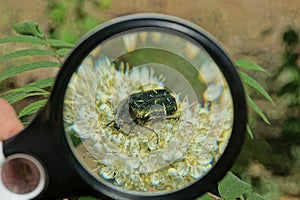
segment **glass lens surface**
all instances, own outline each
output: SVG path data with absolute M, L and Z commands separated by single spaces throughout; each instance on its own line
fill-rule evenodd
M 37 166 L 31 161 L 27 159 L 21 158 L 14 158 L 4 163 L 1 172 L 1 177 L 0 177 L 5 187 L 12 192 L 18 194 L 25 194 L 29 193 L 33 191 L 38 187 L 40 180 L 41 175 Z
M 94 177 L 102 183 L 119 190 L 136 193 L 153 194 L 171 192 L 185 188 L 202 178 L 218 161 L 225 149 L 231 136 L 233 121 L 233 108 L 231 95 L 228 85 L 219 68 L 205 50 L 194 41 L 177 32 L 163 29 L 143 28 L 121 33 L 99 44 L 82 62 L 71 78 L 65 95 L 63 116 L 65 132 L 70 146 L 74 154 L 83 167 Z

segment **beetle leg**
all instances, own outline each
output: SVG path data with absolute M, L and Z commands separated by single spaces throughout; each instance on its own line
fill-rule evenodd
M 153 132 L 156 136 L 156 144 L 158 144 L 159 140 L 158 134 L 154 131 Z
M 106 126 L 110 126 L 113 122 L 114 123 L 113 127 L 118 130 L 120 129 L 120 125 L 119 127 L 118 124 L 115 123 L 115 120 L 112 121 L 106 124 Z
M 127 135 L 130 135 L 132 130 L 134 129 L 135 124 L 131 124 L 130 129 Z
M 159 136 L 158 135 L 155 131 L 155 130 L 146 126 L 142 126 L 145 128 L 149 130 L 155 134 L 157 139 L 156 140 L 156 144 L 158 144 L 159 140 Z
M 114 124 L 114 120 L 110 121 L 110 122 L 106 124 L 106 126 L 110 126 L 113 122 Z

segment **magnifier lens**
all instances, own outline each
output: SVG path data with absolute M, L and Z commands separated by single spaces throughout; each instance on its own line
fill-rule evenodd
M 43 189 L 45 179 L 45 175 L 39 163 L 33 158 L 27 155 L 20 154 L 16 154 L 11 157 L 5 162 L 0 170 L 0 176 L 2 184 L 11 192 L 16 194 L 33 195 Z
M 199 180 L 209 172 L 223 154 L 231 136 L 233 121 L 233 107 L 231 94 L 227 83 L 222 73 L 211 57 L 198 43 L 175 31 L 159 28 L 143 28 L 123 32 L 102 42 L 85 58 L 71 78 L 65 95 L 63 112 L 65 132 L 70 146 L 74 154 L 83 167 L 95 178 L 100 182 L 117 190 L 145 194 L 156 194 L 172 192 L 185 188 Z
M 18 158 L 11 160 L 4 164 L 1 175 L 1 177 L 3 181 L 5 186 L 11 191 L 18 194 L 24 194 L 28 193 L 32 191 L 38 186 L 40 178 L 39 170 L 37 168 L 33 163 L 28 160 L 26 160 L 21 158 Z

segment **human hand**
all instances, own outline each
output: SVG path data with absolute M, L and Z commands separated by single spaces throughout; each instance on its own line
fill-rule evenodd
M 24 127 L 21 122 L 17 117 L 16 113 L 14 109 L 9 103 L 4 100 L 0 98 L 0 141 L 8 139 L 18 133 L 22 130 L 24 129 Z

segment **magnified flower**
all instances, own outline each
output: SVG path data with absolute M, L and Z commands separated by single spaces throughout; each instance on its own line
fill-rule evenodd
M 86 58 L 71 79 L 65 98 L 64 115 L 66 130 L 72 129 L 81 140 L 86 149 L 91 153 L 96 160 L 99 177 L 125 189 L 145 192 L 176 190 L 192 183 L 206 174 L 222 154 L 230 137 L 232 121 L 232 105 L 226 88 L 214 87 L 208 87 L 204 97 L 211 102 L 192 102 L 184 92 L 178 93 L 169 92 L 165 84 L 168 78 L 158 74 L 151 67 L 145 66 L 135 67 L 123 62 L 117 66 L 107 58 L 103 58 L 96 61 Z M 143 109 L 138 109 L 129 103 L 143 104 Z M 221 98 L 225 102 L 225 106 L 214 102 Z M 159 107 L 151 107 L 156 104 Z M 172 97 L 176 100 L 171 101 Z

